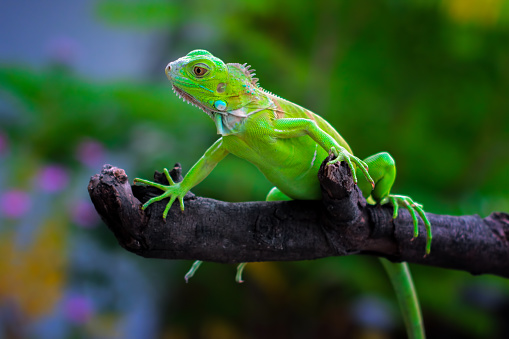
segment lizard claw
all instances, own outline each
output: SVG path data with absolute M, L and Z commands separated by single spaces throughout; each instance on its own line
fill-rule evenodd
M 327 165 L 331 165 L 337 162 L 346 161 L 351 171 L 354 183 L 357 184 L 358 181 L 354 164 L 360 168 L 364 175 L 366 179 L 371 185 L 374 190 L 375 185 L 374 181 L 369 174 L 368 169 L 368 165 L 362 160 L 348 152 L 349 151 L 340 145 L 338 151 L 335 147 L 331 147 L 330 151 L 336 158 L 327 163 Z
M 242 274 L 244 269 L 247 264 L 247 263 L 243 262 L 245 263 L 241 263 L 237 266 L 237 270 L 236 277 L 235 279 L 237 283 L 242 283 L 244 282 L 242 278 Z
M 431 225 L 423 209 L 422 205 L 413 201 L 410 197 L 401 195 L 392 195 L 392 194 L 388 196 L 381 202 L 382 204 L 388 202 L 393 206 L 393 219 L 397 218 L 400 205 L 402 205 L 408 210 L 411 215 L 413 221 L 414 229 L 413 238 L 410 240 L 412 241 L 419 236 L 418 220 L 417 216 L 418 214 L 423 221 L 425 226 L 426 232 L 426 245 L 425 256 L 429 255 L 430 253 L 432 236 Z
M 203 262 L 198 260 L 196 261 L 195 261 L 190 269 L 186 274 L 184 278 L 187 284 L 190 278 L 193 277 L 196 272 L 201 265 L 202 263 Z

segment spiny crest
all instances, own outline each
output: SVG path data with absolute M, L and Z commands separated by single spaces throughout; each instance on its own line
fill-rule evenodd
M 254 78 L 255 72 L 255 70 L 250 68 L 251 66 L 246 64 L 232 63 L 227 64 L 233 66 L 238 69 L 250 80 L 252 84 L 258 87 L 261 91 L 274 97 L 282 99 L 281 97 L 261 87 L 259 83 L 258 84 L 259 79 L 258 78 Z
M 284 100 L 286 100 L 277 95 L 263 88 L 262 89 L 259 85 L 261 91 L 274 97 L 279 98 Z
M 249 69 L 252 67 L 249 65 L 247 65 L 247 63 L 244 64 L 234 63 L 227 64 L 235 67 L 241 71 L 250 81 L 253 85 L 258 86 L 260 85 L 258 83 L 259 79 L 253 77 L 257 74 L 255 73 L 255 69 Z

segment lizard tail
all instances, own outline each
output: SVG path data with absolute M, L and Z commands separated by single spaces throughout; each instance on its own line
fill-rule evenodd
M 395 290 L 397 297 L 403 316 L 408 336 L 411 339 L 425 339 L 425 335 L 421 312 L 419 303 L 409 269 L 407 263 L 393 263 L 383 258 L 379 258 L 385 269 Z

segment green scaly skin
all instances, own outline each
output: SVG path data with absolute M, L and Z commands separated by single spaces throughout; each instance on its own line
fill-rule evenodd
M 406 196 L 389 194 L 396 176 L 395 160 L 386 152 L 379 153 L 362 160 L 354 156 L 349 146 L 337 131 L 325 120 L 307 109 L 281 98 L 259 87 L 258 82 L 249 66 L 234 63 L 226 64 L 205 50 L 196 50 L 181 58 L 168 64 L 166 74 L 178 96 L 201 109 L 213 119 L 220 137 L 205 153 L 189 171 L 181 182 L 175 184 L 165 169 L 170 185 L 163 185 L 138 178 L 134 181 L 160 188 L 164 193 L 149 200 L 143 206 L 143 210 L 155 202 L 169 197 L 163 216 L 164 220 L 174 201 L 178 199 L 183 212 L 185 194 L 204 179 L 225 156 L 231 153 L 254 164 L 275 187 L 268 194 L 267 201 L 299 199 L 321 200 L 321 192 L 317 174 L 322 161 L 331 153 L 336 157 L 329 164 L 344 160 L 348 163 L 355 181 L 365 197 L 379 204 L 391 203 L 394 207 L 393 218 L 397 217 L 399 207 L 404 207 L 412 214 L 414 226 L 414 237 L 418 237 L 418 215 L 424 221 L 427 237 L 425 253 L 430 254 L 431 238 L 431 226 L 421 206 Z M 409 338 L 425 338 L 420 311 L 407 264 L 395 264 L 382 260 L 390 276 L 402 308 Z M 186 280 L 192 276 L 202 262 L 197 261 L 186 276 Z M 242 273 L 245 263 L 238 266 L 237 281 L 242 283 Z

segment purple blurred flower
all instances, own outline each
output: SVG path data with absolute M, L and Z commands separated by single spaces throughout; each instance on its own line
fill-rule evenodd
M 64 304 L 64 308 L 65 316 L 72 322 L 79 325 L 87 323 L 91 319 L 93 315 L 93 310 L 92 305 L 90 299 L 84 296 L 78 295 L 72 295 L 65 300 Z
M 69 37 L 62 36 L 51 39 L 47 45 L 47 48 L 49 56 L 52 61 L 62 65 L 71 66 L 75 61 L 79 51 L 79 46 L 77 42 L 73 39 Z
M 41 189 L 47 192 L 57 192 L 63 190 L 68 185 L 69 181 L 69 175 L 67 170 L 63 167 L 59 165 L 50 165 L 42 168 L 39 173 L 37 177 L 37 183 Z
M 99 223 L 99 218 L 97 213 L 92 203 L 88 201 L 83 201 L 83 200 L 76 203 L 72 210 L 72 218 L 73 222 L 82 227 L 86 228 L 90 228 L 95 226 Z
M 31 206 L 31 199 L 29 194 L 23 191 L 19 190 L 13 190 L 3 193 L 0 197 L 0 209 L 1 213 L 9 218 L 18 218 L 28 212 Z
M 104 155 L 104 148 L 102 144 L 97 141 L 93 140 L 85 140 L 80 143 L 77 148 L 77 154 L 78 160 L 88 167 L 94 168 L 100 166 L 102 162 Z

